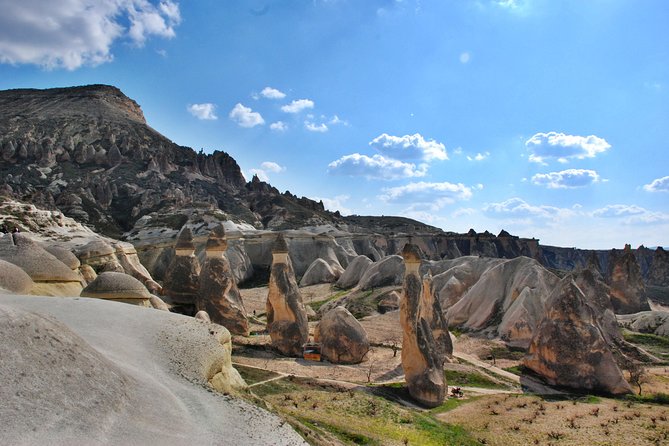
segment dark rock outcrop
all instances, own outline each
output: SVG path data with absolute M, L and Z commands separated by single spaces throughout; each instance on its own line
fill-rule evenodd
M 175 246 L 175 254 L 165 274 L 163 285 L 163 292 L 167 297 L 171 303 L 178 307 L 174 311 L 189 315 L 194 315 L 199 288 L 201 268 L 198 259 L 194 254 L 195 250 L 192 240 L 192 232 L 189 227 L 183 227 L 179 234 Z
M 611 260 L 609 264 L 608 277 L 608 281 L 611 291 L 611 298 L 614 311 L 618 314 L 627 314 L 650 310 L 649 304 L 646 295 L 646 291 L 639 265 L 629 245 L 626 245 L 624 251 L 613 250 L 611 254 Z
M 370 347 L 369 341 L 366 331 L 362 326 L 348 310 L 341 305 L 327 312 L 323 317 L 318 325 L 314 339 L 321 344 L 321 353 L 329 362 L 340 364 L 356 364 L 362 362 Z

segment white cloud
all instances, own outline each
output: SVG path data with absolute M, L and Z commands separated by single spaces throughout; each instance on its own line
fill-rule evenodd
M 468 161 L 482 161 L 486 159 L 490 156 L 490 153 L 486 151 L 485 153 L 477 153 L 474 157 L 467 155 L 467 157 L 466 157 Z
M 468 52 L 464 52 L 460 54 L 459 59 L 462 64 L 466 64 L 470 61 L 471 57 L 470 53 Z
M 355 176 L 361 176 L 370 179 L 382 179 L 387 180 L 404 178 L 421 177 L 426 175 L 427 169 L 427 165 L 422 164 L 417 167 L 415 164 L 402 162 L 397 160 L 386 158 L 381 155 L 376 154 L 371 157 L 357 153 L 346 155 L 328 165 L 328 172 L 332 174 Z
M 297 99 L 299 100 L 294 100 L 289 104 L 282 106 L 281 110 L 287 113 L 295 114 L 300 112 L 306 109 L 314 109 L 314 102 L 309 99 Z
M 49 69 L 62 68 L 73 70 L 85 65 L 95 66 L 113 60 L 111 48 L 115 41 L 126 38 L 141 47 L 150 36 L 169 38 L 175 37 L 175 28 L 181 21 L 179 6 L 176 2 L 165 0 L 156 5 L 146 0 L 76 0 L 58 1 L 24 0 L 20 1 L 2 0 L 0 6 L 0 62 L 14 64 L 35 64 Z
M 649 184 L 644 185 L 643 188 L 645 191 L 652 192 L 669 192 L 669 175 L 661 178 L 655 179 Z
M 529 161 L 543 163 L 548 159 L 555 159 L 563 163 L 568 162 L 569 159 L 578 159 L 593 158 L 598 154 L 607 151 L 611 146 L 605 139 L 592 135 L 586 137 L 554 132 L 538 133 L 527 140 L 525 144 L 530 153 Z
M 311 132 L 316 132 L 323 133 L 328 131 L 329 130 L 328 126 L 324 123 L 316 124 L 310 121 L 306 121 L 305 120 L 304 125 L 307 130 Z
M 216 105 L 211 103 L 202 103 L 200 104 L 192 104 L 187 107 L 187 109 L 192 115 L 201 120 L 214 120 L 218 119 L 215 113 Z
M 278 121 L 270 124 L 270 129 L 274 131 L 281 132 L 285 132 L 288 128 L 287 124 L 286 124 L 282 121 Z
M 494 217 L 523 218 L 557 219 L 567 217 L 574 215 L 574 211 L 570 209 L 560 208 L 542 205 L 538 206 L 531 205 L 520 198 L 515 197 L 498 203 L 491 203 L 484 205 L 483 210 L 486 214 Z
M 434 160 L 447 160 L 448 158 L 445 145 L 432 139 L 427 141 L 418 133 L 413 135 L 393 136 L 384 133 L 371 141 L 369 145 L 385 155 L 402 160 L 423 160 L 427 162 Z
M 600 176 L 594 170 L 578 169 L 568 169 L 563 171 L 544 174 L 537 174 L 532 177 L 532 183 L 540 186 L 544 186 L 550 189 L 564 189 L 584 187 L 601 181 Z
M 445 182 L 436 183 L 432 182 L 416 182 L 401 186 L 383 189 L 383 195 L 378 196 L 382 201 L 390 203 L 405 203 L 413 205 L 424 205 L 428 206 L 431 210 L 438 210 L 447 204 L 451 204 L 456 201 L 467 200 L 472 197 L 472 189 L 460 183 L 456 184 Z
M 260 169 L 249 169 L 251 176 L 256 175 L 260 181 L 267 182 L 269 182 L 269 178 L 267 174 L 264 170 Z
M 340 125 L 347 126 L 349 125 L 348 121 L 340 119 L 337 115 L 334 115 L 329 121 L 328 123 L 331 125 Z
M 454 218 L 457 218 L 463 216 L 469 216 L 477 214 L 477 210 L 472 208 L 460 208 L 456 210 L 450 215 Z
M 657 212 L 651 211 L 636 205 L 618 205 L 608 205 L 603 208 L 598 209 L 591 213 L 593 217 L 619 219 L 622 224 L 634 226 L 635 225 L 649 225 L 661 223 L 669 223 L 669 214 L 661 212 Z
M 261 164 L 261 168 L 265 171 L 269 171 L 274 173 L 278 173 L 282 172 L 286 170 L 286 168 L 282 166 L 275 162 L 270 161 L 266 161 L 262 163 Z
M 324 198 L 314 197 L 313 199 L 316 201 L 322 201 L 326 210 L 333 212 L 338 211 L 343 215 L 348 215 L 353 214 L 351 210 L 345 206 L 345 202 L 350 199 L 350 195 L 338 195 L 333 198 Z
M 237 123 L 240 127 L 251 128 L 258 125 L 263 125 L 265 122 L 260 113 L 253 112 L 251 108 L 245 106 L 238 102 L 229 114 L 229 118 Z
M 282 99 L 286 97 L 286 94 L 277 89 L 270 87 L 266 87 L 261 91 L 261 95 L 265 98 L 270 99 Z

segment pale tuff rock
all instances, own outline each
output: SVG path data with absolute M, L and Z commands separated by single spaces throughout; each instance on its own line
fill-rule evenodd
M 646 333 L 650 333 L 661 336 L 669 337 L 669 312 L 661 311 L 646 311 L 638 313 L 618 316 L 618 320 L 620 324 L 629 329 L 637 332 Z
M 344 306 L 339 306 L 327 312 L 323 317 L 318 325 L 313 339 L 321 344 L 321 353 L 327 360 L 333 363 L 344 364 L 356 364 L 362 362 L 370 347 L 368 337 L 366 331 L 351 313 Z
M 300 281 L 300 286 L 306 286 L 324 283 L 331 283 L 337 280 L 337 279 L 343 272 L 338 263 L 333 265 L 328 264 L 325 260 L 318 258 L 309 267 Z
M 421 316 L 428 321 L 438 348 L 443 357 L 451 357 L 453 353 L 453 346 L 449 331 L 441 307 L 439 300 L 435 298 L 432 286 L 432 282 L 433 278 L 431 272 L 429 272 L 423 276 L 421 304 Z
M 177 307 L 176 311 L 184 314 L 193 315 L 195 310 L 199 288 L 201 270 L 199 262 L 197 258 L 194 254 L 195 250 L 192 240 L 192 233 L 189 227 L 184 226 L 178 235 L 175 247 L 175 254 L 165 274 L 163 285 L 163 293 L 169 300 L 173 304 Z
M 423 295 L 421 279 L 419 275 L 420 255 L 417 246 L 407 243 L 402 252 L 406 266 L 404 279 L 403 294 L 400 304 L 400 321 L 403 331 L 402 354 L 402 364 L 409 393 L 419 403 L 428 407 L 436 407 L 442 403 L 445 396 L 446 386 L 443 370 L 443 354 L 434 337 L 429 320 L 424 318 L 425 310 L 422 306 Z
M 394 311 L 399 309 L 400 302 L 401 298 L 399 293 L 396 291 L 391 291 L 382 297 L 379 301 L 377 307 L 380 313 L 383 314 L 390 311 Z
M 267 328 L 272 342 L 272 346 L 285 356 L 301 356 L 303 344 L 308 341 L 308 321 L 306 312 L 288 254 L 288 246 L 281 233 L 277 238 L 272 249 L 273 261 L 270 274 L 268 296 L 266 305 L 267 319 Z
M 34 284 L 29 275 L 19 267 L 9 262 L 0 259 L 0 291 L 18 294 L 28 294 L 32 288 Z
M 361 255 L 354 258 L 348 265 L 346 269 L 337 282 L 338 288 L 347 289 L 353 287 L 358 284 L 358 283 L 367 270 L 374 262 L 368 257 L 364 255 Z
M 580 390 L 601 392 L 618 395 L 632 392 L 617 364 L 598 323 L 595 310 L 587 301 L 586 297 L 573 280 L 571 276 L 567 276 L 557 285 L 546 304 L 546 311 L 533 336 L 523 364 L 541 376 L 551 385 L 562 386 Z
M 395 285 L 401 285 L 404 272 L 404 264 L 400 255 L 390 255 L 369 266 L 360 280 L 358 285 L 361 290 L 367 290 L 384 286 Z
M 169 306 L 159 297 L 154 295 L 151 295 L 150 300 L 150 304 L 152 308 L 162 311 L 168 311 L 169 313 L 170 309 Z
M 97 276 L 95 280 L 85 287 L 81 292 L 81 297 L 88 297 L 118 301 L 143 306 L 150 306 L 150 301 L 151 295 L 145 286 L 139 281 L 133 277 L 127 274 L 119 272 L 103 272 Z
M 195 315 L 194 318 L 207 323 L 211 323 L 211 320 L 207 312 L 203 310 L 199 310 Z
M 227 241 L 223 225 L 218 225 L 210 232 L 206 248 L 206 259 L 201 271 L 200 276 L 197 306 L 198 310 L 205 310 L 213 322 L 225 326 L 232 334 L 248 335 L 248 323 L 243 302 L 232 273 L 229 262 L 225 254 L 227 247 Z
M 611 299 L 614 309 L 617 314 L 627 314 L 650 310 L 649 304 L 646 295 L 646 291 L 639 266 L 635 257 L 631 250 L 630 245 L 626 245 L 622 253 L 618 250 L 612 250 L 609 266 L 608 282 L 611 290 Z

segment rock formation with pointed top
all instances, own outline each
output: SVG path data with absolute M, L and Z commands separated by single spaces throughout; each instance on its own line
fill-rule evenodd
M 402 364 L 409 393 L 419 403 L 428 407 L 436 407 L 442 403 L 445 396 L 446 384 L 443 371 L 443 358 L 442 349 L 437 345 L 429 319 L 425 319 L 426 310 L 423 306 L 423 292 L 419 269 L 421 260 L 419 250 L 415 245 L 407 243 L 404 248 L 402 254 L 406 266 L 404 278 L 403 295 L 400 304 L 400 322 L 403 330 L 402 357 Z
M 219 224 L 210 232 L 206 246 L 206 258 L 200 274 L 200 278 L 197 303 L 197 309 L 206 311 L 213 322 L 225 326 L 232 334 L 248 335 L 248 323 L 245 310 L 241 296 L 234 279 L 229 262 L 226 256 L 227 242 L 224 226 Z
M 175 254 L 166 271 L 163 286 L 163 292 L 167 296 L 171 303 L 175 305 L 175 311 L 181 313 L 188 315 L 194 315 L 195 311 L 199 287 L 201 268 L 198 259 L 195 255 L 192 232 L 188 226 L 184 226 L 177 237 L 175 248 Z
M 280 233 L 272 247 L 272 262 L 266 307 L 267 317 L 267 328 L 272 342 L 272 346 L 284 356 L 302 356 L 303 345 L 308 341 L 308 319 L 288 253 L 288 244 Z
M 608 281 L 611 291 L 611 299 L 614 309 L 617 314 L 628 314 L 650 310 L 645 287 L 639 265 L 631 249 L 630 245 L 626 245 L 622 253 L 618 250 L 613 250 L 610 257 L 609 268 Z
M 435 297 L 432 285 L 433 276 L 429 270 L 423 277 L 422 285 L 421 314 L 425 319 L 429 321 L 436 344 L 444 358 L 453 356 L 453 344 L 449 333 L 448 328 L 439 300 Z

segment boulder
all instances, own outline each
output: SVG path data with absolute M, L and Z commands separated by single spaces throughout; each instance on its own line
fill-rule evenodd
M 227 240 L 223 225 L 218 225 L 210 232 L 206 248 L 206 258 L 200 274 L 197 304 L 197 309 L 206 311 L 213 322 L 223 325 L 233 334 L 248 335 L 248 323 L 241 295 L 233 277 L 229 262 L 225 254 L 227 247 Z
M 119 272 L 103 272 L 97 276 L 95 280 L 86 286 L 81 292 L 81 297 L 89 297 L 123 302 L 143 306 L 150 306 L 150 301 L 151 295 L 147 288 L 138 280 L 127 274 Z
M 378 311 L 382 314 L 386 313 L 386 312 L 398 310 L 400 305 L 400 295 L 395 291 L 391 291 L 383 296 L 380 300 L 377 305 Z
M 403 332 L 401 359 L 409 394 L 419 403 L 428 407 L 435 407 L 443 403 L 447 386 L 445 380 L 443 370 L 444 359 L 442 349 L 437 344 L 429 320 L 424 317 L 426 310 L 422 305 L 423 299 L 422 281 L 419 275 L 420 255 L 418 247 L 408 242 L 403 249 L 402 256 L 406 264 L 403 288 L 403 294 L 400 305 L 400 322 Z
M 179 233 L 175 246 L 175 255 L 169 265 L 164 275 L 163 288 L 163 293 L 175 307 L 175 311 L 183 314 L 190 315 L 195 314 L 195 310 L 199 288 L 201 269 L 198 259 L 195 255 L 195 248 L 193 244 L 191 230 L 186 225 Z
M 272 248 L 272 255 L 273 259 L 270 274 L 268 296 L 266 304 L 267 328 L 272 342 L 272 346 L 283 355 L 301 357 L 304 345 L 308 339 L 308 320 L 306 312 L 288 253 L 288 247 L 281 233 L 277 238 Z
M 626 245 L 624 251 L 615 250 L 611 251 L 608 274 L 608 281 L 610 288 L 612 305 L 616 314 L 627 314 L 636 313 L 642 311 L 649 311 L 650 307 L 647 299 L 645 287 L 639 265 L 631 249 L 630 245 Z
M 545 314 L 532 337 L 528 352 L 523 361 L 524 365 L 542 377 L 551 385 L 563 386 L 581 391 L 596 392 L 617 395 L 630 393 L 631 389 L 618 366 L 599 325 L 596 316 L 596 309 L 588 303 L 586 297 L 576 284 L 571 276 L 567 276 L 559 282 L 547 301 Z
M 300 282 L 300 286 L 306 286 L 324 283 L 332 283 L 340 276 L 342 271 L 339 269 L 335 269 L 324 260 L 319 258 L 313 261 L 305 273 Z
M 401 285 L 404 272 L 404 264 L 400 255 L 390 255 L 369 266 L 361 278 L 358 285 L 362 291 L 374 288 L 393 285 Z
M 339 279 L 336 284 L 339 288 L 346 289 L 353 287 L 358 284 L 363 275 L 373 262 L 370 258 L 364 255 L 360 255 L 351 260 L 344 272 Z
M 9 262 L 0 259 L 0 290 L 16 294 L 28 294 L 32 288 L 34 284 L 29 275 L 19 267 Z
M 315 336 L 315 341 L 321 343 L 321 353 L 328 361 L 338 364 L 356 364 L 362 362 L 370 347 L 369 340 L 366 331 L 356 319 L 345 307 L 339 306 L 327 312 L 323 317 L 318 325 L 317 330 L 318 336 Z
M 195 315 L 194 318 L 207 323 L 211 323 L 211 320 L 207 312 L 203 310 L 199 310 Z
M 150 300 L 150 304 L 152 308 L 163 311 L 170 311 L 170 307 L 159 297 L 154 295 L 151 295 Z

